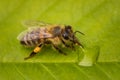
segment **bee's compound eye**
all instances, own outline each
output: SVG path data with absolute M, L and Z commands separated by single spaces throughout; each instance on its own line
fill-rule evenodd
M 64 33 L 63 36 L 64 39 L 68 40 L 69 38 L 68 39 L 68 34 Z

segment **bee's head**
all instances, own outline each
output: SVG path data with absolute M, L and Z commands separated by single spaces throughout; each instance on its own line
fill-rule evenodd
M 62 36 L 65 40 L 69 40 L 73 33 L 72 28 L 72 27 L 68 25 L 67 27 L 66 25 L 62 34 Z
M 76 43 L 80 45 L 81 45 L 78 41 L 75 35 L 77 32 L 83 35 L 85 34 L 79 31 L 77 31 L 73 32 L 72 28 L 69 24 L 67 27 L 66 25 L 62 34 L 62 37 L 66 40 L 68 40 L 74 43 L 75 44 Z
M 69 40 L 73 41 L 75 37 L 75 35 L 77 32 L 82 34 L 83 35 L 85 34 L 79 31 L 77 31 L 73 32 L 72 27 L 69 25 L 67 25 L 67 27 L 66 25 L 62 34 L 62 36 L 65 40 Z

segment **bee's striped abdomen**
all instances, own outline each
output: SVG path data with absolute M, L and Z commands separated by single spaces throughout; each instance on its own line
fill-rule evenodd
M 41 42 L 40 37 L 40 32 L 38 31 L 30 31 L 32 32 L 28 32 L 27 34 L 23 36 L 20 42 L 22 45 L 29 46 L 35 46 Z
M 21 35 L 19 39 L 21 44 L 27 46 L 31 46 L 29 47 L 35 46 L 41 43 L 44 43 L 46 39 L 51 38 L 54 36 L 50 33 L 49 33 L 48 29 L 44 27 L 39 27 L 41 28 L 34 28 L 36 29 L 32 28 L 34 29 L 30 28 L 31 30 L 26 32 L 26 34 L 23 34 L 25 35 L 21 37 Z

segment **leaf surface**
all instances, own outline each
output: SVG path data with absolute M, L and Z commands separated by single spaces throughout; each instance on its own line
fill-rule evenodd
M 1 80 L 16 79 L 17 76 L 20 80 L 24 79 L 29 80 L 38 79 L 38 76 L 40 76 L 40 79 L 59 80 L 63 79 L 64 80 L 70 79 L 77 80 L 83 79 L 84 80 L 102 80 L 100 79 L 107 80 L 120 80 L 118 73 L 120 73 L 119 69 L 120 67 L 119 63 L 120 61 L 120 27 L 120 1 L 118 0 L 75 0 L 65 0 L 67 1 L 61 0 L 51 0 L 53 1 L 45 0 L 18 0 L 14 0 L 10 1 L 8 0 L 7 0 L 0 1 L 0 56 L 0 72 L 1 70 L 0 78 Z M 78 30 L 84 33 L 86 35 L 85 36 L 77 34 L 76 35 L 84 46 L 84 50 L 76 46 L 76 51 L 70 50 L 71 49 L 62 48 L 62 50 L 66 52 L 67 56 L 58 53 L 57 51 L 53 50 L 51 46 L 47 46 L 43 48 L 42 48 L 41 52 L 34 57 L 24 62 L 24 58 L 30 54 L 30 52 L 34 49 L 23 47 L 16 38 L 23 31 L 27 29 L 27 28 L 22 25 L 22 22 L 26 20 L 37 20 L 53 24 L 59 24 L 72 25 L 74 31 Z M 81 67 L 77 65 L 77 64 L 85 66 L 89 66 L 93 64 L 94 63 L 98 63 L 92 67 Z M 73 76 L 72 78 L 67 76 Z

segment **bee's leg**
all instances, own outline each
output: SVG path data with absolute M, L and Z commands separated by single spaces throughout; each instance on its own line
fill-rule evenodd
M 67 45 L 61 38 L 62 43 L 66 46 L 65 47 L 69 48 L 73 50 L 75 50 L 74 45 L 73 44 L 69 45 Z
M 42 44 L 41 44 L 35 48 L 28 57 L 24 58 L 24 60 L 26 60 L 33 57 L 34 56 L 41 50 Z
M 78 45 L 82 48 L 84 48 L 84 46 L 80 43 L 76 37 L 74 37 L 74 42 L 72 42 L 76 45 Z
M 74 43 L 71 43 L 71 46 L 72 50 L 76 51 L 75 50 Z
M 68 46 L 61 38 L 61 42 L 66 46 L 64 47 L 71 48 L 69 44 Z
M 68 54 L 64 53 L 60 48 L 59 50 L 59 47 L 53 44 L 52 44 L 55 49 L 59 51 L 58 52 L 62 54 L 66 55 Z
M 75 44 L 78 45 L 82 48 L 84 48 L 84 47 L 80 42 L 76 41 Z

